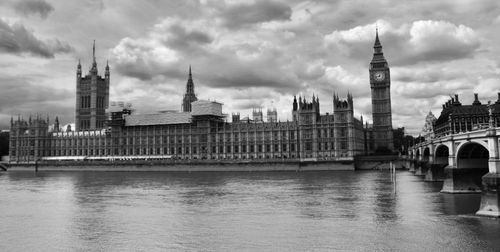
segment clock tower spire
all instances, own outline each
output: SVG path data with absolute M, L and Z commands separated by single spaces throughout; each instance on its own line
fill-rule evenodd
M 374 151 L 385 152 L 393 151 L 394 147 L 393 139 L 392 120 L 390 86 L 390 70 L 387 62 L 383 54 L 382 46 L 380 42 L 377 27 L 375 40 L 373 57 L 370 63 L 369 73 L 372 99 L 373 135 L 374 133 Z

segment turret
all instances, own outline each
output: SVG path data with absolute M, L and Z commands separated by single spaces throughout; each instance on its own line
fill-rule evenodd
M 109 79 L 110 73 L 109 63 L 107 60 L 105 70 L 105 78 L 108 79 Z
M 297 111 L 297 107 L 298 107 L 296 96 L 294 94 L 293 107 L 293 111 Z M 500 96 L 500 93 L 499 94 Z
M 233 123 L 237 123 L 240 122 L 240 113 L 232 113 L 232 121 Z
M 81 65 L 80 59 L 78 60 L 77 71 L 77 76 L 78 80 L 80 78 L 82 74 Z
M 54 124 L 54 130 L 52 131 L 56 132 L 59 132 L 59 120 L 57 116 L 56 116 Z

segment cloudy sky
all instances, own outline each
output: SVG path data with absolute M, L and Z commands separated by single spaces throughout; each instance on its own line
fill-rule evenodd
M 405 126 L 408 133 L 418 134 L 424 123 L 425 116 L 430 110 L 438 117 L 442 103 L 452 94 L 459 94 L 463 103 L 471 103 L 474 91 L 478 93 L 482 101 L 495 100 L 500 89 L 500 32 L 500 4 L 499 0 L 392 1 L 320 0 L 316 1 L 284 0 L 261 1 L 209 0 L 77 0 L 2 0 L 0 6 L 0 129 L 7 128 L 11 115 L 36 113 L 58 115 L 63 124 L 74 120 L 76 66 L 80 58 L 85 73 L 90 68 L 92 57 L 92 40 L 96 40 L 97 64 L 102 74 L 107 60 L 111 68 L 110 100 L 131 102 L 139 114 L 159 110 L 179 110 L 186 83 L 188 66 L 192 65 L 196 92 L 199 99 L 209 99 L 224 102 L 224 113 L 240 112 L 244 116 L 250 114 L 253 107 L 277 108 L 280 120 L 290 119 L 293 95 L 319 96 L 322 113 L 332 113 L 332 95 L 335 91 L 344 97 L 349 90 L 354 97 L 356 115 L 371 120 L 371 107 L 368 68 L 372 56 L 375 30 L 377 24 L 385 56 L 391 66 L 393 126 Z

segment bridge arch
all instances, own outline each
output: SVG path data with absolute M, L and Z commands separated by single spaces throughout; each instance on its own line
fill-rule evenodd
M 456 158 L 457 158 L 457 168 L 461 169 L 476 168 L 484 169 L 488 170 L 488 165 L 489 153 L 488 146 L 483 142 L 470 141 L 462 144 L 458 146 Z
M 448 165 L 449 151 L 449 149 L 447 145 L 443 144 L 436 146 L 434 163 L 439 164 Z
M 423 156 L 422 160 L 425 161 L 429 161 L 429 158 L 431 154 L 430 153 L 430 149 L 429 147 L 425 147 L 423 152 Z

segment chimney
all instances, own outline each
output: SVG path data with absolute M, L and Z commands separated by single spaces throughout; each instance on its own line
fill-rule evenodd
M 455 101 L 458 102 L 459 102 L 458 94 L 455 94 Z
M 481 103 L 478 98 L 478 94 L 476 93 L 474 93 L 474 103 L 473 101 L 472 105 L 481 105 Z

